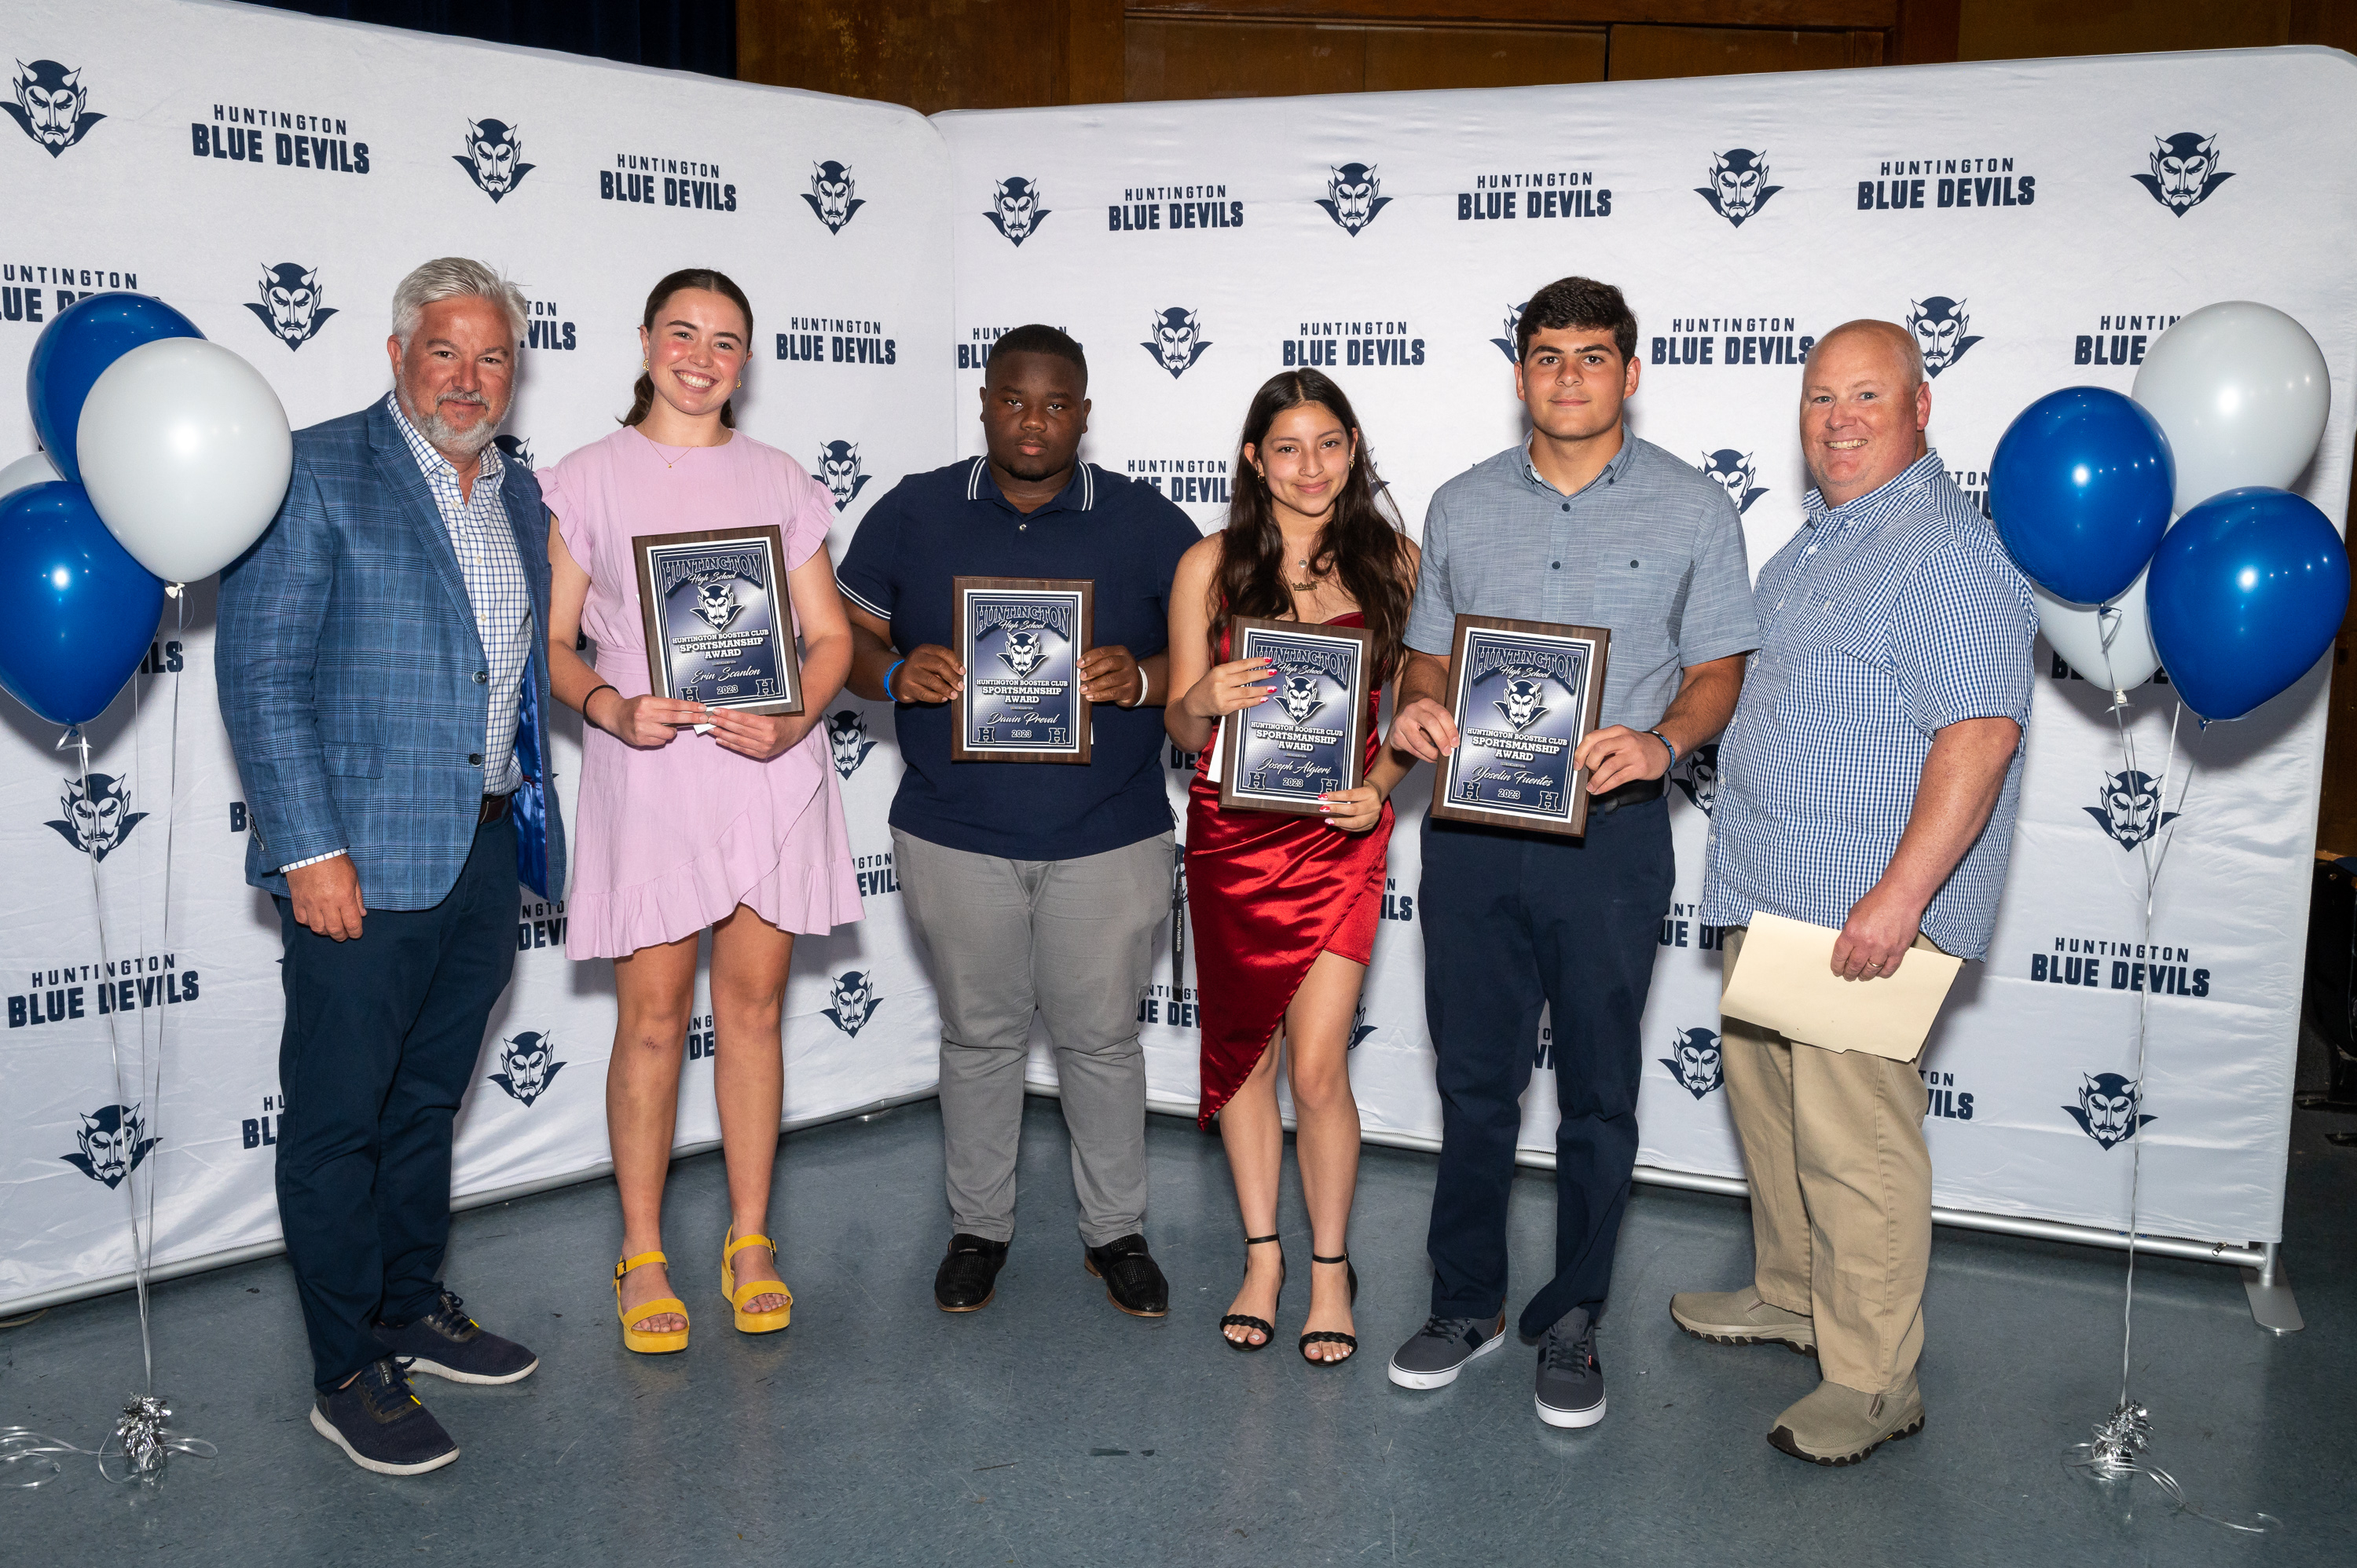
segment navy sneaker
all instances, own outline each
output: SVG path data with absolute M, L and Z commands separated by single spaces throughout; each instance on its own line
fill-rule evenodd
M 374 1473 L 396 1476 L 418 1475 L 450 1464 L 459 1455 L 457 1444 L 412 1391 L 399 1365 L 389 1356 L 371 1364 L 341 1389 L 317 1395 L 309 1421 L 317 1431 L 340 1448 L 358 1466 Z
M 1543 1423 L 1560 1428 L 1585 1428 L 1603 1420 L 1607 1406 L 1604 1379 L 1594 1345 L 1596 1327 L 1587 1308 L 1574 1308 L 1550 1328 L 1540 1343 L 1534 1385 L 1535 1412 Z
M 537 1357 L 525 1347 L 487 1331 L 462 1311 L 462 1300 L 445 1288 L 433 1310 L 402 1326 L 377 1323 L 374 1337 L 411 1371 L 426 1373 L 454 1381 L 476 1384 L 504 1384 L 518 1381 L 537 1369 Z

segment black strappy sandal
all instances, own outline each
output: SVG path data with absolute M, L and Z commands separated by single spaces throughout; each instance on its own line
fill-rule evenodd
M 1221 1317 L 1222 1338 L 1234 1350 L 1251 1352 L 1264 1348 L 1274 1340 L 1275 1325 L 1267 1320 L 1243 1314 L 1229 1314 Z M 1224 1334 L 1225 1327 L 1236 1326 L 1257 1330 L 1265 1337 L 1258 1343 L 1232 1338 Z M 1247 1246 L 1279 1242 L 1279 1234 L 1246 1238 Z M 1277 1298 L 1280 1303 L 1284 1279 L 1283 1260 L 1280 1252 L 1280 1277 Z
M 1354 1335 L 1335 1331 L 1305 1332 L 1298 1340 L 1298 1348 L 1304 1360 L 1316 1367 L 1328 1368 L 1339 1367 L 1355 1358 L 1359 1341 Z M 1342 1264 L 1348 1272 L 1350 1300 L 1354 1306 L 1358 1286 L 1358 1279 L 1346 1250 L 1342 1255 L 1329 1258 L 1312 1254 L 1312 1263 Z M 1310 1346 L 1321 1343 L 1334 1343 L 1347 1347 L 1352 1355 L 1332 1359 L 1324 1359 L 1309 1355 Z

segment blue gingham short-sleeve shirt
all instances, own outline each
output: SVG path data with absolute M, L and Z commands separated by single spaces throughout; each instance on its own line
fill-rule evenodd
M 1938 729 L 1970 718 L 2007 716 L 2026 728 L 2031 703 L 2036 606 L 2029 585 L 2004 553 L 1990 525 L 1948 478 L 1937 452 L 1930 452 L 1881 489 L 1834 509 L 1811 490 L 1805 524 L 1760 572 L 1755 596 L 1763 635 L 1720 751 L 1700 920 L 1738 926 L 1761 910 L 1835 929 L 1884 874 L 1909 822 L 1923 764 Z M 1926 909 L 1921 930 L 1949 953 L 1977 960 L 1986 956 L 2009 854 L 2023 766 L 2018 746 L 1989 822 Z

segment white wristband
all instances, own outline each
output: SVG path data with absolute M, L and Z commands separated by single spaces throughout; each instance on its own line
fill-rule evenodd
M 285 872 L 322 863 L 346 854 L 347 851 L 343 849 L 292 862 L 279 868 L 282 875 Z

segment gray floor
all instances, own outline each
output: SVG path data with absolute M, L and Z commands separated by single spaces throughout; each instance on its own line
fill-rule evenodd
M 1365 1353 L 1345 1370 L 1314 1372 L 1290 1352 L 1307 1295 L 1285 1302 L 1279 1346 L 1249 1358 L 1225 1350 L 1215 1333 L 1239 1264 L 1238 1233 L 1218 1144 L 1179 1121 L 1151 1119 L 1152 1240 L 1174 1283 L 1172 1316 L 1156 1324 L 1120 1316 L 1081 1270 L 1062 1131 L 1053 1102 L 1031 1101 L 1023 1160 L 1024 1228 L 989 1310 L 954 1318 L 931 1308 L 928 1285 L 943 1239 L 937 1116 L 930 1103 L 787 1138 L 778 1230 L 797 1302 L 792 1329 L 770 1339 L 735 1336 L 712 1283 L 725 1209 L 717 1156 L 683 1163 L 671 1187 L 672 1251 L 697 1324 L 686 1355 L 642 1359 L 619 1350 L 606 1276 L 619 1235 L 610 1187 L 597 1183 L 459 1217 L 447 1278 L 487 1323 L 535 1347 L 542 1370 L 508 1390 L 420 1385 L 465 1452 L 454 1467 L 405 1482 L 361 1473 L 307 1427 L 302 1334 L 286 1266 L 277 1259 L 160 1285 L 155 1295 L 156 1358 L 182 1428 L 220 1444 L 216 1461 L 177 1460 L 157 1489 L 108 1487 L 81 1460 L 58 1482 L 0 1500 L 0 1561 L 30 1564 L 139 1559 L 179 1565 L 427 1561 L 513 1564 L 801 1563 L 884 1564 L 1535 1563 L 1967 1564 L 2348 1563 L 2357 1547 L 2357 1150 L 2327 1145 L 2319 1118 L 2301 1112 L 2294 1141 L 2287 1252 L 2309 1328 L 2280 1341 L 2254 1327 L 2232 1270 L 2147 1260 L 2140 1274 L 2136 1378 L 2167 1465 L 2213 1510 L 2278 1515 L 2278 1533 L 2252 1541 L 2169 1512 L 2148 1483 L 2091 1485 L 2057 1464 L 2116 1393 L 2121 1259 L 2110 1253 L 1941 1231 L 1934 1254 L 1925 1434 L 1843 1472 L 1801 1466 L 1761 1440 L 1773 1414 L 1810 1387 L 1814 1363 L 1778 1350 L 1715 1348 L 1676 1334 L 1663 1309 L 1673 1289 L 1738 1283 L 1749 1258 L 1741 1202 L 1641 1188 L 1621 1239 L 1614 1311 L 1601 1342 L 1612 1413 L 1589 1433 L 1554 1433 L 1532 1417 L 1529 1353 L 1512 1345 L 1440 1392 L 1412 1394 L 1386 1384 L 1384 1353 L 1423 1316 L 1428 1156 L 1368 1150 L 1354 1228 Z M 137 1373 L 135 1307 L 118 1294 L 0 1334 L 0 1418 L 88 1442 Z M 1534 1286 L 1551 1230 L 1551 1178 L 1526 1174 L 1513 1197 L 1518 1291 Z M 1306 1229 L 1291 1193 L 1285 1225 L 1297 1282 L 1307 1269 Z

